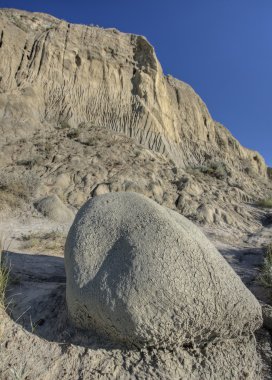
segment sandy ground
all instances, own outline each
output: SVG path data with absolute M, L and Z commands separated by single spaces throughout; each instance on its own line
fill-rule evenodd
M 76 329 L 70 324 L 65 301 L 65 275 L 63 255 L 63 245 L 70 225 L 61 225 L 39 217 L 31 217 L 24 220 L 1 221 L 0 229 L 4 238 L 5 249 L 4 260 L 10 267 L 10 281 L 7 293 L 8 312 L 1 312 L 0 348 L 0 380 L 23 379 L 27 380 L 46 379 L 117 379 L 166 378 L 164 371 L 157 362 L 159 355 L 161 362 L 166 361 L 166 353 L 157 353 L 128 351 L 125 347 L 117 346 L 92 332 L 88 333 Z M 203 229 L 205 234 L 210 238 L 231 266 L 260 301 L 267 303 L 271 302 L 268 290 L 259 284 L 257 279 L 263 260 L 263 248 L 267 242 L 272 241 L 272 225 L 262 228 L 254 234 L 245 236 L 236 241 L 234 231 L 229 231 L 210 228 Z M 271 336 L 268 330 L 262 328 L 256 335 L 258 349 L 263 365 L 263 379 L 272 379 L 272 351 Z M 167 362 L 172 371 L 168 378 L 178 378 L 173 371 L 180 364 L 168 357 Z M 183 353 L 185 362 L 188 354 L 190 363 L 192 353 Z M 53 245 L 51 240 L 55 240 Z

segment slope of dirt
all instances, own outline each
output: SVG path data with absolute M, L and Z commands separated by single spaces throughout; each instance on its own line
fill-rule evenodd
M 36 214 L 33 205 L 37 200 L 51 194 L 56 194 L 75 210 L 91 197 L 104 192 L 117 191 L 132 191 L 141 193 L 199 223 L 231 228 L 244 232 L 253 232 L 261 227 L 268 218 L 266 210 L 256 207 L 257 199 L 268 197 L 272 190 L 272 182 L 262 178 L 253 173 L 244 175 L 220 164 L 213 166 L 179 168 L 165 156 L 149 150 L 125 136 L 100 127 L 85 125 L 83 129 L 76 130 L 68 128 L 52 128 L 38 131 L 30 138 L 3 145 L 2 150 L 4 158 L 1 163 L 0 174 L 0 183 L 1 213 L 9 215 L 12 211 Z

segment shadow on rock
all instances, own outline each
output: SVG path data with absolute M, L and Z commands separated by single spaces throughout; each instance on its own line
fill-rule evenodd
M 93 331 L 84 331 L 77 328 L 70 322 L 67 309 L 65 296 L 66 278 L 64 267 L 64 258 L 45 255 L 36 255 L 10 252 L 6 251 L 3 255 L 4 262 L 10 269 L 10 279 L 7 294 L 8 311 L 11 318 L 18 324 L 28 331 L 46 340 L 63 344 L 64 351 L 66 345 L 72 344 L 80 346 L 89 347 L 93 349 L 109 349 L 120 348 L 125 349 L 125 347 L 107 340 L 106 338 L 98 335 Z

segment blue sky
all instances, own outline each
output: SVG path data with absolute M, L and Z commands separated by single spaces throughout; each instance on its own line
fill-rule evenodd
M 170 74 L 190 84 L 206 103 L 213 118 L 226 126 L 243 145 L 259 151 L 265 158 L 267 163 L 272 167 L 272 0 L 139 0 L 135 1 L 125 0 L 59 0 L 55 1 L 51 0 L 0 0 L 0 6 L 36 11 L 46 12 L 72 22 L 99 25 L 105 27 L 116 27 L 122 31 L 145 35 L 155 48 L 158 57 L 166 74 Z

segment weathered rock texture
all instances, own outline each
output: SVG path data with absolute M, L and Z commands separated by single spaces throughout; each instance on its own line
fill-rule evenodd
M 74 213 L 64 204 L 63 203 L 58 196 L 54 194 L 54 195 L 44 198 L 35 203 L 35 205 L 36 209 L 46 217 L 60 223 L 70 223 L 72 222 L 74 217 Z
M 212 120 L 204 104 L 189 86 L 171 77 L 164 76 L 153 49 L 143 37 L 120 33 L 115 30 L 69 24 L 48 15 L 12 10 L 0 10 L 0 164 L 0 211 L 5 213 L 26 207 L 40 199 L 56 194 L 66 203 L 78 208 L 88 199 L 106 192 L 133 191 L 141 193 L 199 223 L 233 228 L 245 231 L 254 231 L 261 226 L 266 217 L 262 211 L 256 209 L 253 204 L 260 199 L 272 197 L 272 182 L 268 180 L 266 168 L 262 159 L 259 155 L 242 147 L 225 128 Z
M 5 9 L 0 11 L 0 104 L 1 140 L 8 141 L 12 139 L 27 136 L 48 123 L 57 125 L 67 123 L 76 128 L 80 123 L 87 122 L 126 134 L 147 147 L 168 156 L 179 166 L 198 165 L 210 160 L 222 161 L 239 170 L 250 169 L 263 176 L 267 175 L 265 163 L 261 156 L 257 153 L 242 147 L 224 127 L 213 121 L 204 103 L 188 85 L 169 76 L 165 77 L 152 47 L 144 37 L 122 33 L 114 29 L 105 30 L 101 28 L 71 24 L 48 15 Z
M 75 323 L 81 327 L 94 328 L 119 340 L 131 343 L 137 346 L 170 347 L 192 343 L 199 344 L 249 335 L 262 324 L 261 308 L 258 302 L 215 248 L 195 225 L 182 216 L 139 194 L 119 192 L 100 196 L 86 203 L 80 210 L 68 235 L 65 250 L 65 262 L 67 277 L 67 296 L 68 308 Z
M 0 10 L 0 216 L 7 224 L 5 231 L 14 231 L 14 224 L 9 224 L 9 218 L 16 210 L 26 221 L 30 213 L 37 213 L 32 206 L 38 200 L 56 194 L 66 203 L 78 208 L 88 199 L 108 192 L 129 191 L 139 192 L 201 224 L 213 224 L 212 231 L 232 231 L 228 238 L 238 239 L 242 232 L 256 231 L 271 220 L 271 216 L 253 206 L 257 199 L 271 197 L 272 182 L 267 180 L 264 163 L 259 155 L 241 147 L 226 129 L 212 120 L 204 104 L 189 86 L 169 76 L 164 77 L 153 49 L 144 38 L 95 27 L 72 25 L 47 15 L 13 10 Z M 18 261 L 19 270 L 11 284 L 9 298 L 15 301 L 10 310 L 15 323 L 6 315 L 0 317 L 1 346 L 6 349 L 0 351 L 0 379 L 7 380 L 16 377 L 26 377 L 31 380 L 84 378 L 89 379 L 207 379 L 211 380 L 260 379 L 260 373 L 254 337 L 248 334 L 237 338 L 213 340 L 205 346 L 192 344 L 163 350 L 157 348 L 141 350 L 124 348 L 93 333 L 88 334 L 70 325 L 66 316 L 64 275 L 59 277 L 60 259 L 50 264 L 48 256 L 27 255 Z M 42 222 L 49 228 L 49 220 L 34 219 L 36 224 Z M 268 347 L 271 342 L 269 333 L 262 346 Z M 264 354 L 268 369 L 271 364 L 271 356 Z M 270 368 L 266 378 L 271 379 Z M 244 265 L 238 254 L 237 261 Z

